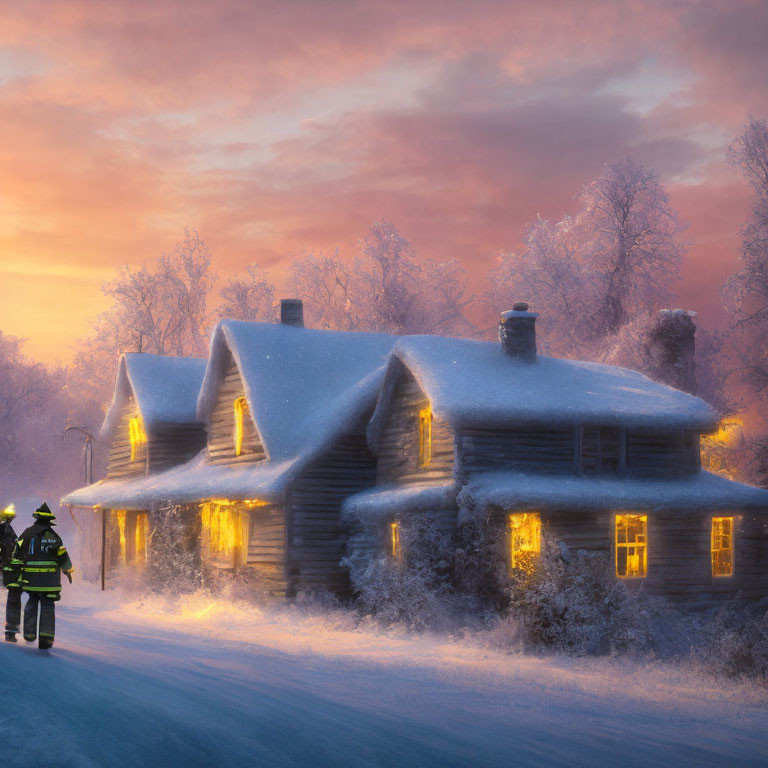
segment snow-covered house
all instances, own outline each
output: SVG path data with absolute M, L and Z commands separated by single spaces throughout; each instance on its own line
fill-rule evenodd
M 149 504 L 135 504 L 132 488 L 136 482 L 159 475 L 169 468 L 186 463 L 200 451 L 205 442 L 205 428 L 196 415 L 196 405 L 206 366 L 206 359 L 171 357 L 139 353 L 122 355 L 118 364 L 114 395 L 100 433 L 100 443 L 108 445 L 107 476 L 101 481 L 67 495 L 62 501 L 66 504 L 97 509 L 103 517 L 106 538 L 105 557 L 107 569 L 120 564 L 141 564 L 146 561 L 149 531 Z
M 340 565 L 345 541 L 339 518 L 342 500 L 374 483 L 374 461 L 366 443 L 366 427 L 380 390 L 386 359 L 396 339 L 388 335 L 304 329 L 300 302 L 283 300 L 280 324 L 223 320 L 215 327 L 204 375 L 199 378 L 194 419 L 205 426 L 207 438 L 195 458 L 160 473 L 111 479 L 69 495 L 63 502 L 72 504 L 97 503 L 104 505 L 118 499 L 122 509 L 153 510 L 169 504 L 181 506 L 207 566 L 237 571 L 274 595 L 291 595 L 302 589 L 318 587 L 337 592 L 348 591 L 348 571 Z
M 369 445 L 377 458 L 377 487 L 346 499 L 343 514 L 359 545 L 402 558 L 401 529 L 418 515 L 426 516 L 448 537 L 472 523 L 480 526 L 509 568 L 534 566 L 544 530 L 568 549 L 603 553 L 613 565 L 617 578 L 642 581 L 648 591 L 676 600 L 703 603 L 738 593 L 751 599 L 768 595 L 768 492 L 702 471 L 699 452 L 700 435 L 716 428 L 717 415 L 704 401 L 624 368 L 536 355 L 535 316 L 523 302 L 501 316 L 499 343 L 429 336 L 403 337 L 395 344 L 368 432 Z

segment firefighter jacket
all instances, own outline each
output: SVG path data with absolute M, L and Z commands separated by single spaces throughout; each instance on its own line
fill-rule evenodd
M 2 568 L 3 582 L 4 586 L 16 586 L 18 581 L 19 573 L 18 563 L 12 565 L 12 555 L 16 539 L 16 534 L 9 521 L 0 522 L 0 568 Z
M 42 521 L 36 523 L 22 533 L 14 547 L 13 557 L 21 563 L 21 571 L 20 586 L 27 592 L 42 593 L 53 599 L 58 599 L 61 591 L 61 571 L 70 574 L 74 568 L 60 536 L 52 529 L 50 521 Z

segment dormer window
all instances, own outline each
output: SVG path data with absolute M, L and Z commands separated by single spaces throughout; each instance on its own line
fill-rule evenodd
M 129 422 L 130 457 L 131 461 L 144 460 L 146 453 L 145 454 L 147 438 L 143 428 L 142 422 L 140 417 L 132 417 Z
M 243 396 L 234 400 L 234 434 L 235 452 L 236 456 L 240 456 L 243 450 L 244 430 L 245 419 L 248 412 L 248 406 L 246 398 Z
M 427 467 L 431 463 L 432 457 L 432 423 L 433 417 L 430 405 L 419 411 L 419 467 Z

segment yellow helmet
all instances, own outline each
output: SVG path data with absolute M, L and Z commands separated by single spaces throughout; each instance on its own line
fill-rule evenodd
M 10 520 L 16 516 L 15 508 L 14 504 L 10 504 L 4 509 L 0 513 L 0 520 Z

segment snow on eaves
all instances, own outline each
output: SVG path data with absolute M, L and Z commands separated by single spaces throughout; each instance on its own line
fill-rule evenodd
M 172 357 L 143 353 L 127 353 L 122 356 L 119 363 L 114 396 L 105 418 L 101 432 L 102 438 L 109 435 L 120 417 L 120 409 L 125 397 L 133 393 L 146 430 L 150 434 L 154 425 L 162 423 L 181 424 L 197 422 L 196 406 L 207 363 L 206 358 Z
M 208 422 L 230 350 L 242 376 L 249 409 L 270 460 L 281 461 L 301 455 L 308 450 L 316 453 L 357 420 L 375 403 L 383 376 L 386 359 L 395 341 L 395 337 L 380 334 L 307 329 L 278 324 L 224 320 L 219 323 L 212 336 L 210 358 L 200 394 L 197 411 L 199 420 Z
M 424 483 L 397 487 L 377 488 L 361 492 L 347 498 L 342 505 L 342 520 L 348 524 L 357 521 L 374 524 L 382 520 L 390 519 L 398 514 L 429 510 L 436 510 L 450 508 L 456 505 L 456 487 L 452 484 L 430 484 Z
M 210 464 L 205 461 L 207 451 L 204 450 L 190 462 L 153 475 L 122 479 L 106 479 L 72 492 L 62 499 L 63 504 L 87 507 L 99 506 L 110 509 L 143 510 L 167 502 L 183 504 L 213 499 L 258 499 L 268 501 L 280 501 L 283 492 L 299 470 L 299 462 L 289 461 L 236 465 Z
M 511 508 L 518 506 L 539 506 L 548 508 L 637 510 L 668 509 L 690 510 L 695 509 L 715 510 L 720 509 L 765 509 L 768 513 L 768 491 L 727 479 L 702 470 L 693 476 L 663 480 L 594 477 L 562 476 L 557 477 L 501 471 L 481 473 L 473 476 L 458 495 L 461 522 L 474 510 L 483 510 L 489 505 Z
M 494 426 L 510 422 L 589 423 L 642 427 L 679 428 L 707 431 L 716 427 L 717 413 L 701 399 L 655 381 L 636 371 L 608 365 L 539 356 L 535 363 L 516 361 L 505 352 L 499 343 L 431 336 L 401 337 L 392 354 L 410 369 L 430 400 L 434 414 L 456 425 Z M 378 411 L 374 418 L 374 426 L 381 416 Z

